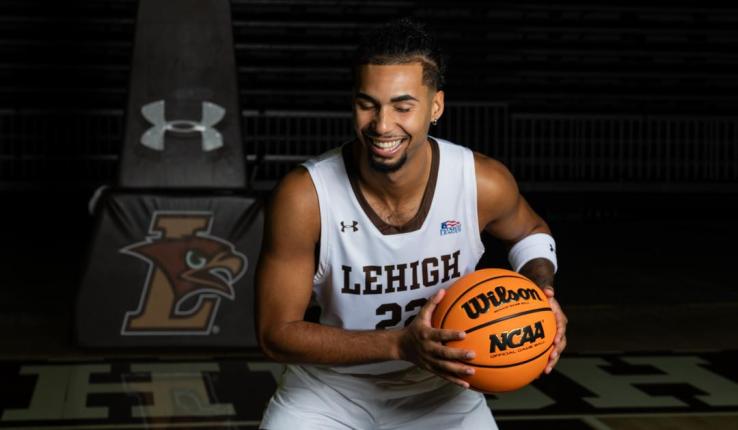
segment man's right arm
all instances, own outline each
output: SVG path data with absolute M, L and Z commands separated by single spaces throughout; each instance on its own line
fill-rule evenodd
M 411 361 L 454 382 L 467 385 L 455 376 L 465 374 L 470 368 L 457 361 L 467 358 L 468 351 L 444 346 L 441 342 L 459 339 L 464 332 L 432 329 L 429 322 L 432 311 L 444 293 L 436 294 L 422 310 L 410 326 L 401 330 L 346 330 L 304 321 L 304 315 L 312 295 L 312 281 L 315 270 L 315 254 L 320 235 L 320 211 L 317 194 L 309 175 L 305 169 L 297 169 L 286 176 L 276 190 L 267 212 L 262 249 L 256 273 L 257 333 L 262 350 L 270 358 L 278 362 L 338 365 L 348 365 L 400 359 Z
M 395 359 L 400 355 L 396 349 L 397 342 L 393 337 L 398 333 L 388 331 L 378 332 L 350 332 L 336 328 L 304 321 L 304 315 L 310 301 L 312 290 L 312 281 L 315 270 L 315 250 L 320 237 L 320 215 L 317 194 L 306 169 L 299 169 L 287 175 L 277 189 L 266 214 L 263 244 L 256 275 L 257 301 L 257 331 L 261 346 L 265 354 L 276 361 L 324 364 L 354 364 Z

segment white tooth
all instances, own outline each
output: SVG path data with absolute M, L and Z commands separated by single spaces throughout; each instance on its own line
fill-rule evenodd
M 373 143 L 378 146 L 384 149 L 387 149 L 392 148 L 400 144 L 402 139 L 400 139 L 393 141 L 385 142 L 374 140 Z

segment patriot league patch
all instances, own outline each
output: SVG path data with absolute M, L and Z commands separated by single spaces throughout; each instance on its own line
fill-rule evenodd
M 441 223 L 440 232 L 441 236 L 449 234 L 461 232 L 461 222 L 453 220 L 449 220 Z

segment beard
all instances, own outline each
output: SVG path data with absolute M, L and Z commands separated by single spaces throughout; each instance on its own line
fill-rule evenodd
M 365 150 L 367 155 L 368 163 L 369 167 L 376 172 L 381 173 L 392 173 L 401 169 L 406 163 L 408 156 L 408 147 L 404 148 L 400 158 L 393 162 L 379 156 L 373 154 L 370 148 L 372 139 L 379 136 L 372 133 L 367 133 L 363 133 Z M 413 140 L 413 136 L 406 132 L 403 138 L 407 140 L 407 144 L 409 147 Z
M 400 159 L 393 163 L 386 163 L 380 162 L 377 158 L 370 154 L 368 158 L 369 165 L 374 171 L 382 173 L 390 173 L 398 171 L 404 165 L 407 160 L 407 153 L 403 153 Z

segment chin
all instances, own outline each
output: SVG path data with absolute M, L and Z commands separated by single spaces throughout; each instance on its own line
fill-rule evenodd
M 391 173 L 397 171 L 403 167 L 407 160 L 407 155 L 405 152 L 398 161 L 392 162 L 380 162 L 378 158 L 370 155 L 368 158 L 369 162 L 369 166 L 375 171 L 383 173 Z
M 374 154 L 369 146 L 372 144 L 367 144 L 366 148 L 367 152 L 367 158 L 369 161 L 369 165 L 375 172 L 390 173 L 400 170 L 407 160 L 407 148 L 403 149 L 399 159 L 393 161 L 389 159 L 378 156 Z

